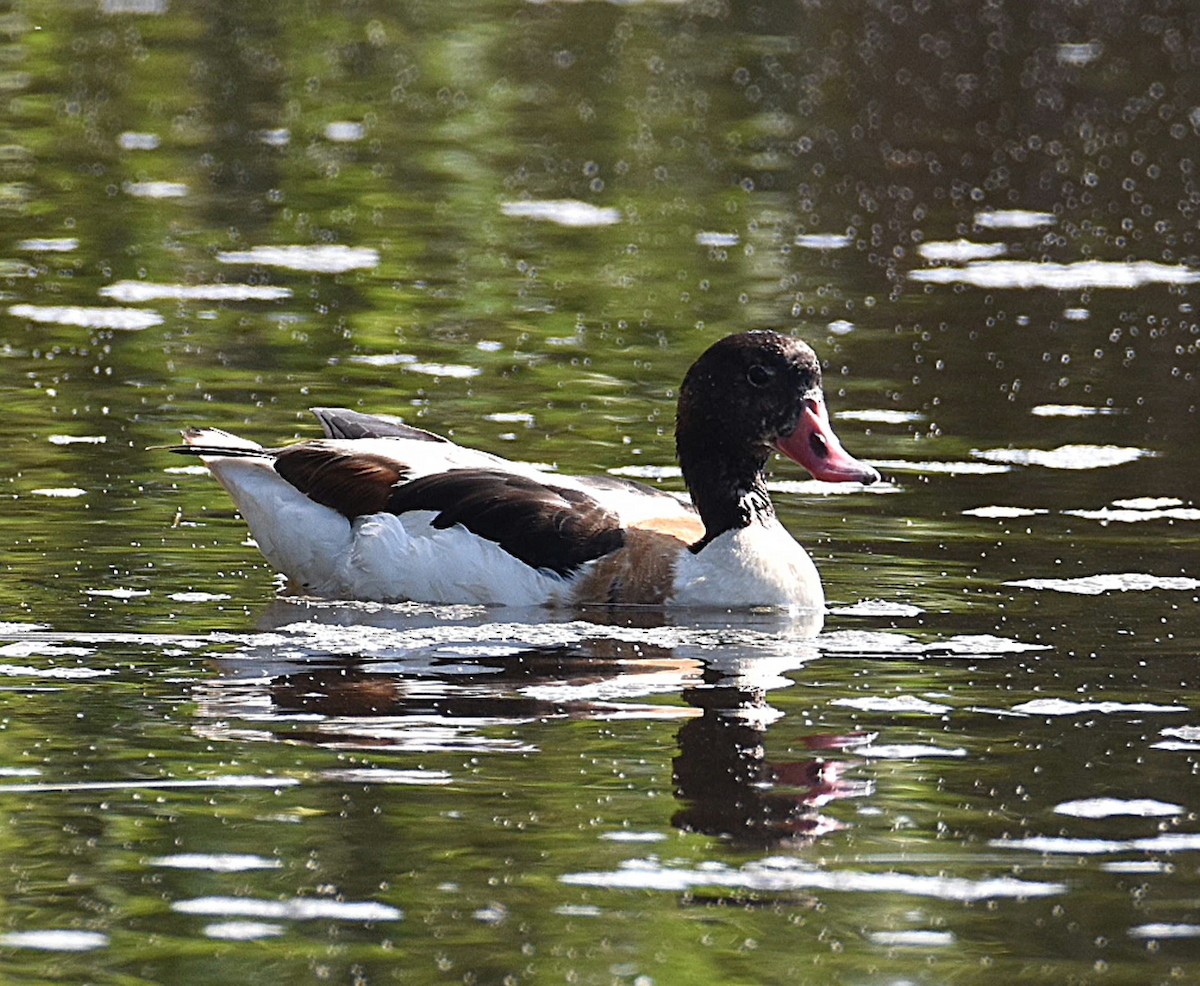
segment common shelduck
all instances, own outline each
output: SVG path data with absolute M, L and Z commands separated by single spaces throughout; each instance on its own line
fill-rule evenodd
M 635 604 L 736 608 L 765 606 L 819 612 L 825 605 L 820 577 L 810 557 L 778 520 L 764 480 L 767 460 L 775 450 L 802 465 L 818 480 L 871 483 L 880 478 L 876 470 L 846 453 L 829 425 L 818 358 L 806 343 L 773 331 L 754 331 L 726 337 L 706 350 L 685 374 L 678 401 L 675 447 L 691 504 L 671 493 L 613 477 L 571 477 L 466 448 L 427 431 L 346 409 L 314 408 L 326 437 L 271 449 L 216 429 L 188 430 L 176 451 L 200 456 L 237 505 L 263 555 L 303 594 L 361 601 L 552 606 Z

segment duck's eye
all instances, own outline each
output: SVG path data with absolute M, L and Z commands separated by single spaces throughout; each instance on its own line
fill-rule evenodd
M 769 368 L 760 364 L 754 364 L 749 367 L 746 374 L 747 379 L 752 386 L 761 388 L 767 386 L 771 381 L 774 375 L 773 371 Z

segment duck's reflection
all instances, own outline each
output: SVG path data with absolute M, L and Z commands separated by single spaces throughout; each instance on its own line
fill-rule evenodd
M 463 615 L 449 627 L 441 615 L 326 607 L 301 611 L 287 607 L 272 614 L 270 632 L 246 639 L 243 650 L 221 661 L 223 676 L 200 687 L 198 730 L 210 738 L 278 739 L 330 747 L 408 752 L 534 750 L 515 726 L 558 719 L 682 718 L 672 772 L 678 807 L 671 822 L 678 827 L 757 846 L 814 838 L 839 826 L 819 810 L 831 800 L 870 794 L 870 785 L 845 779 L 849 751 L 870 737 L 815 735 L 791 740 L 814 752 L 798 760 L 777 761 L 766 757 L 768 725 L 781 714 L 766 701 L 769 691 L 793 684 L 787 674 L 815 656 L 807 635 L 787 633 L 753 618 L 734 626 L 727 618 L 711 627 L 671 627 L 644 614 L 619 614 L 606 626 L 594 617 L 557 624 L 496 624 L 493 614 Z M 820 751 L 836 751 L 837 759 L 825 759 Z

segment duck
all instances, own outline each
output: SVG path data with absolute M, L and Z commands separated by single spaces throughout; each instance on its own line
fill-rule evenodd
M 189 428 L 171 451 L 199 457 L 232 498 L 261 553 L 287 580 L 290 592 L 336 600 L 539 607 L 623 606 L 764 608 L 823 613 L 824 591 L 815 563 L 779 520 L 766 485 L 767 462 L 776 451 L 821 481 L 872 484 L 880 473 L 845 451 L 830 425 L 818 357 L 808 343 L 775 330 L 756 330 L 726 336 L 702 352 L 685 374 L 677 399 L 676 454 L 688 497 L 615 476 L 571 476 L 462 445 L 412 425 L 346 408 L 312 408 L 325 435 L 274 448 L 213 428 Z

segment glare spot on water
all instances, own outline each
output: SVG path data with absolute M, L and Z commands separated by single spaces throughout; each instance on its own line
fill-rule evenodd
M 967 509 L 962 511 L 963 515 L 991 519 L 1008 519 L 1048 514 L 1049 510 L 1042 508 L 1027 508 L 993 505 Z
M 853 236 L 846 234 L 831 234 L 803 234 L 796 237 L 794 241 L 795 245 L 808 249 L 821 250 L 836 250 L 846 248 L 853 244 Z
M 991 259 L 1005 255 L 1007 248 L 1003 243 L 981 243 L 961 239 L 953 241 L 931 241 L 920 244 L 917 248 L 918 255 L 928 260 L 951 263 L 962 263 L 978 260 Z
M 675 893 L 702 886 L 727 887 L 786 893 L 812 889 L 840 892 L 903 894 L 966 902 L 994 898 L 1056 895 L 1067 890 L 1063 884 L 1002 877 L 978 879 L 886 872 L 820 869 L 803 861 L 789 858 L 767 858 L 734 870 L 716 862 L 692 869 L 666 867 L 653 860 L 634 860 L 614 871 L 567 873 L 560 878 L 565 884 L 608 888 L 655 890 Z
M 829 322 L 827 328 L 833 335 L 840 336 L 846 335 L 853 331 L 855 327 L 854 323 L 846 320 L 839 320 Z
M 122 280 L 101 288 L 99 292 L 101 296 L 125 303 L 134 303 L 164 299 L 175 300 L 232 301 L 262 301 L 281 300 L 293 297 L 291 289 L 275 286 L 228 283 L 200 284 L 160 283 L 141 281 Z
M 416 769 L 411 770 L 376 768 L 348 768 L 323 771 L 321 775 L 326 780 L 355 783 L 418 786 L 432 786 L 449 784 L 453 780 L 452 775 L 445 771 Z
M 699 232 L 695 234 L 695 242 L 699 245 L 713 247 L 731 247 L 736 246 L 739 242 L 739 236 L 735 233 L 705 232 Z
M 41 306 L 29 304 L 18 304 L 9 307 L 8 312 L 15 317 L 27 319 L 32 322 L 68 325 L 90 328 L 132 331 L 142 330 L 162 323 L 164 318 L 156 313 L 137 309 L 70 306 Z
M 901 695 L 893 697 L 877 696 L 834 699 L 832 705 L 852 708 L 862 711 L 908 714 L 939 715 L 952 711 L 952 707 L 927 701 L 912 695 Z
M 1072 444 L 1049 450 L 1000 448 L 972 450 L 972 455 L 989 462 L 1017 465 L 1032 465 L 1047 468 L 1067 470 L 1083 470 L 1112 467 L 1128 463 L 1155 454 L 1149 450 L 1131 447 Z
M 59 488 L 37 488 L 29 491 L 31 495 L 36 495 L 53 498 L 63 498 L 65 499 L 81 497 L 87 495 L 87 491 L 77 487 L 63 487 Z
M 370 922 L 401 920 L 403 911 L 389 905 L 368 901 L 361 902 L 337 900 L 330 898 L 295 898 L 288 900 L 275 900 L 228 896 L 210 896 L 174 902 L 171 907 L 175 912 L 198 915 L 305 920 L 321 919 Z
M 1200 937 L 1200 924 L 1176 923 L 1149 923 L 1132 927 L 1128 931 L 1130 937 L 1141 939 L 1183 938 L 1191 938 Z
M 20 932 L 9 932 L 0 934 L 0 946 L 12 948 L 25 948 L 44 951 L 67 952 L 83 952 L 105 947 L 109 944 L 109 936 L 100 933 L 75 930 L 36 930 Z
M 665 841 L 667 836 L 661 832 L 649 831 L 614 831 L 604 833 L 599 837 L 607 841 L 630 843 L 641 843 Z
M 1200 281 L 1200 271 L 1181 265 L 1171 265 L 1148 261 L 1119 262 L 1101 261 L 1083 261 L 1072 263 L 1058 263 L 1012 260 L 996 260 L 971 263 L 964 266 L 923 268 L 909 271 L 908 278 L 922 283 L 943 284 L 961 284 L 988 289 L 1028 289 L 1077 290 L 1092 288 L 1131 289 L 1150 284 L 1189 284 Z
M 136 589 L 121 587 L 107 589 L 84 589 L 85 594 L 96 597 L 106 597 L 126 600 L 139 597 L 149 596 L 152 592 L 147 589 Z
M 1097 595 L 1112 591 L 1150 591 L 1158 589 L 1179 590 L 1188 590 L 1200 588 L 1200 580 L 1179 576 L 1157 576 L 1141 573 L 1112 573 L 1070 578 L 1036 578 L 1008 581 L 1003 585 L 1040 590 L 1047 590 L 1082 595 Z
M 381 367 L 412 364 L 417 362 L 417 357 L 411 354 L 401 353 L 387 353 L 385 354 L 354 354 L 345 358 L 347 362 L 364 365 Z
M 851 605 L 830 608 L 830 612 L 835 615 L 841 616 L 914 618 L 924 613 L 923 609 L 914 605 L 889 601 L 868 599 L 860 601 Z
M 947 748 L 915 743 L 913 744 L 869 744 L 855 749 L 855 753 L 873 759 L 904 760 L 930 758 L 964 758 L 969 754 L 965 748 Z
M 49 435 L 47 440 L 52 444 L 57 445 L 86 444 L 103 444 L 107 442 L 107 437 L 102 435 L 86 435 L 80 436 L 60 434 Z
M 201 930 L 206 937 L 217 939 L 239 941 L 249 941 L 278 936 L 284 933 L 285 927 L 274 923 L 250 921 L 230 921 L 208 924 Z
M 403 364 L 403 369 L 409 372 L 418 373 L 436 377 L 442 377 L 456 379 L 465 379 L 477 376 L 483 372 L 480 367 L 458 364 L 417 362 Z
M 1053 810 L 1057 813 L 1075 817 L 1096 819 L 1115 816 L 1162 817 L 1178 815 L 1186 810 L 1183 806 L 1150 799 L 1123 799 L 1108 797 L 1092 798 L 1063 802 L 1055 806 Z
M 769 491 L 782 494 L 830 496 L 864 493 L 875 495 L 883 495 L 901 492 L 901 488 L 887 481 L 878 481 L 869 485 L 853 482 L 826 482 L 813 479 L 807 480 L 774 480 L 766 483 Z
M 158 857 L 148 860 L 149 865 L 161 867 L 226 873 L 262 869 L 278 869 L 283 864 L 277 859 L 250 854 L 226 853 L 220 854 L 182 853 L 173 855 Z
M 126 182 L 121 186 L 125 192 L 134 197 L 152 199 L 169 199 L 186 197 L 189 193 L 189 187 L 184 183 L 161 180 L 159 181 L 144 181 Z
M 338 245 L 285 245 L 281 246 L 259 246 L 247 250 L 219 252 L 216 256 L 217 261 L 228 264 L 247 264 L 277 267 L 307 272 L 326 273 L 340 273 L 358 269 L 370 269 L 379 265 L 380 257 L 376 249 Z
M 670 479 L 682 477 L 682 472 L 678 466 L 670 465 L 629 465 L 611 468 L 607 470 L 610 475 L 642 479 Z
M 1027 701 L 1013 706 L 1012 711 L 1033 716 L 1061 716 L 1091 714 L 1114 715 L 1125 713 L 1179 713 L 1189 711 L 1186 705 L 1162 705 L 1150 703 L 1127 703 L 1115 701 L 1096 701 L 1080 702 L 1064 699 L 1048 698 Z
M 865 409 L 861 410 L 847 410 L 838 412 L 836 416 L 840 419 L 861 421 L 873 423 L 900 424 L 923 420 L 925 416 L 922 412 L 887 409 Z
M 1104 49 L 1100 42 L 1085 42 L 1083 43 L 1061 43 L 1057 45 L 1055 51 L 1056 59 L 1060 64 L 1074 66 L 1085 66 L 1099 58 Z
M 982 228 L 1003 229 L 1032 229 L 1056 224 L 1057 218 L 1051 213 L 1017 209 L 1009 210 L 992 210 L 977 212 L 974 217 L 974 223 Z
M 366 135 L 366 128 L 361 122 L 349 121 L 334 121 L 327 124 L 324 130 L 324 136 L 328 141 L 342 143 L 352 143 L 362 140 Z
M 270 129 L 262 130 L 256 133 L 256 139 L 261 143 L 267 146 L 274 147 L 285 147 L 290 143 L 291 135 L 289 130 L 285 128 Z
M 195 592 L 177 592 L 169 595 L 168 598 L 175 602 L 194 603 L 216 602 L 231 599 L 230 595 L 223 593 Z
M 1109 407 L 1096 407 L 1079 405 L 1057 404 L 1043 404 L 1032 407 L 1030 413 L 1036 416 L 1053 417 L 1080 417 L 1098 415 L 1108 415 L 1120 413 L 1118 409 Z
M 1011 471 L 1009 466 L 996 463 L 928 460 L 924 461 L 902 460 L 872 460 L 872 464 L 878 469 L 903 472 L 908 471 L 922 473 L 960 475 L 981 475 L 996 474 Z
M 528 200 L 504 202 L 499 206 L 504 216 L 550 222 L 567 227 L 596 227 L 612 225 L 621 221 L 621 213 L 617 208 L 600 207 L 577 200 Z
M 1165 519 L 1175 521 L 1200 521 L 1200 509 L 1179 507 L 1159 510 L 1135 509 L 1115 509 L 1106 507 L 1095 510 L 1063 510 L 1062 514 L 1098 521 L 1105 524 L 1112 522 L 1133 523 Z
M 79 239 L 71 237 L 63 237 L 61 238 L 34 238 L 22 240 L 17 243 L 17 249 L 32 252 L 70 252 L 76 250 L 79 245 Z
M 118 145 L 122 150 L 145 151 L 151 151 L 157 149 L 161 142 L 158 134 L 143 132 L 125 131 L 118 135 L 117 140 Z
M 868 936 L 873 943 L 887 947 L 911 947 L 922 948 L 947 946 L 955 943 L 956 937 L 953 932 L 929 930 L 906 930 L 904 931 L 882 931 L 870 932 Z

